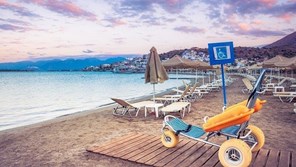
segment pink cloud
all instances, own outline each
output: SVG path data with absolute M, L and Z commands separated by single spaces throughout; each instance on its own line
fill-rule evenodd
M 251 28 L 249 24 L 245 23 L 238 23 L 238 25 L 239 29 L 245 31 L 249 31 Z
M 109 17 L 110 18 L 103 19 L 109 23 L 110 24 L 106 26 L 110 27 L 115 27 L 127 24 L 126 22 L 122 20 L 117 18 L 113 18 Z
M 251 24 L 254 25 L 262 25 L 264 22 L 261 20 L 253 20 Z
M 96 15 L 81 8 L 73 3 L 68 1 L 50 0 L 24 0 L 24 2 L 31 3 L 42 6 L 54 12 L 58 13 L 71 17 L 80 17 L 85 18 L 88 20 L 95 21 L 97 20 Z
M 279 16 L 279 17 L 285 21 L 288 22 L 290 22 L 292 18 L 296 17 L 294 16 L 293 15 L 289 13 L 286 13 Z
M 182 0 L 167 0 L 167 3 L 170 5 L 175 5 L 181 1 Z
M 278 0 L 259 0 L 259 2 L 265 5 L 270 7 L 276 5 L 277 1 Z
M 115 19 L 111 21 L 112 25 L 115 26 L 119 26 L 124 25 L 127 23 L 119 19 Z

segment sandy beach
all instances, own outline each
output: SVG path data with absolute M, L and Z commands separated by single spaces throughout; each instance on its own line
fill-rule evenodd
M 103 166 L 141 166 L 141 165 L 121 160 L 100 155 L 93 154 L 86 151 L 86 148 L 132 132 L 137 132 L 160 136 L 160 130 L 162 126 L 162 118 L 155 118 L 154 114 L 149 114 L 148 117 L 144 117 L 144 111 L 140 112 L 139 116 L 134 118 L 122 117 L 117 117 L 112 115 L 112 110 L 113 106 L 97 110 L 88 111 L 61 117 L 41 123 L 0 132 L 0 158 L 1 166 Z M 296 133 L 295 129 L 296 125 L 296 115 L 293 111 L 293 103 L 282 103 L 279 99 L 269 95 L 260 95 L 260 99 L 267 100 L 267 103 L 260 112 L 253 114 L 250 122 L 255 125 L 261 128 L 265 134 L 266 142 L 263 148 L 279 150 L 296 151 Z M 212 92 L 193 103 L 191 112 L 185 116 L 184 120 L 192 124 L 202 125 L 204 116 L 213 116 L 222 112 L 223 100 L 221 91 L 217 92 Z M 241 92 L 243 85 L 240 77 L 229 87 L 227 87 L 228 106 L 243 101 L 249 96 Z

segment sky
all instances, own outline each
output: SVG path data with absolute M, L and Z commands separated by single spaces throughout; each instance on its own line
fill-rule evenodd
M 0 62 L 10 62 L 51 58 L 72 57 L 88 57 L 96 55 L 104 55 L 147 54 L 153 45 L 157 48 L 158 53 L 162 53 L 177 49 L 183 49 L 195 47 L 206 48 L 209 43 L 229 41 L 233 41 L 235 46 L 262 46 L 273 42 L 291 33 L 296 31 L 296 0 L 180 0 L 74 0 L 70 1 L 66 0 L 0 0 Z

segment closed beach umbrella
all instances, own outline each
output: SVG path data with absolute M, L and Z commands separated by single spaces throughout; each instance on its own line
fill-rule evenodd
M 160 60 L 159 56 L 155 47 L 150 48 L 150 52 L 146 67 L 145 76 L 145 83 L 149 83 L 153 84 L 153 101 L 155 101 L 155 84 L 164 82 L 164 81 L 169 79 L 165 69 L 162 64 Z

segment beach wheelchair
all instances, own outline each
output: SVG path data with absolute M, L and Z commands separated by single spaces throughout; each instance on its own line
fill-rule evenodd
M 259 111 L 266 102 L 257 98 L 260 90 L 261 84 L 265 74 L 265 70 L 263 70 L 257 80 L 253 90 L 247 100 L 229 107 L 219 114 L 210 118 L 206 117 L 204 120 L 205 122 L 202 127 L 191 125 L 176 117 L 169 115 L 165 116 L 163 123 L 161 141 L 164 146 L 170 148 L 175 147 L 178 143 L 180 134 L 191 139 L 215 146 L 219 147 L 218 156 L 220 161 L 223 166 L 232 167 L 244 167 L 250 165 L 252 158 L 252 152 L 258 151 L 264 145 L 265 139 L 264 134 L 261 129 L 253 125 L 249 125 L 249 121 L 252 114 Z M 221 145 L 209 141 L 209 139 L 216 136 L 226 136 L 226 140 Z

